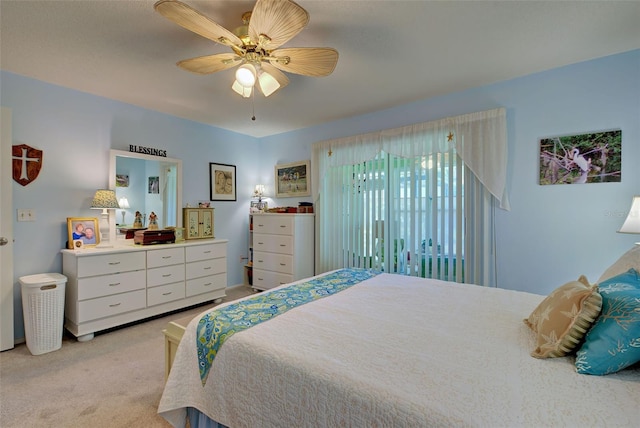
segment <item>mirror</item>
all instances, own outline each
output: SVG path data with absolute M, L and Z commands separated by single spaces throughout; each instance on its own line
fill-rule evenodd
M 134 228 L 136 212 L 141 214 L 143 227 L 148 227 L 150 213 L 155 213 L 159 230 L 171 226 L 182 227 L 182 160 L 117 150 L 110 150 L 109 189 L 115 189 L 121 208 L 111 213 L 111 224 L 119 228 Z

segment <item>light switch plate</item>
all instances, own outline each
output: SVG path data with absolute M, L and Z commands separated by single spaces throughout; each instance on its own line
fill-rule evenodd
M 17 212 L 17 221 L 20 222 L 32 222 L 36 220 L 35 210 L 31 209 L 18 209 Z

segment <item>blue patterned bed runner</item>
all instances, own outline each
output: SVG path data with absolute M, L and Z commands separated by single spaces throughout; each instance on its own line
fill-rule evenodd
M 378 270 L 350 268 L 339 270 L 324 276 L 276 290 L 264 292 L 253 297 L 209 312 L 200 319 L 197 326 L 197 352 L 201 381 L 204 386 L 213 361 L 223 343 L 236 332 L 242 331 L 306 303 L 334 294 L 381 273 Z

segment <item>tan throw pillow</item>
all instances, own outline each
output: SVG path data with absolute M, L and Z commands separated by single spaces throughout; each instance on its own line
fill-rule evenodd
M 590 285 L 587 279 L 583 274 L 577 281 L 570 282 L 558 288 L 545 298 L 524 322 L 537 334 L 537 346 L 531 355 L 537 358 L 561 357 L 569 354 L 577 348 L 586 333 L 597 318 L 602 308 L 602 298 L 598 291 L 597 285 Z

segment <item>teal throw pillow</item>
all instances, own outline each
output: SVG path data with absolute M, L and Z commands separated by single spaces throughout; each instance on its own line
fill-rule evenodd
M 628 271 L 606 280 L 598 285 L 602 300 L 602 309 L 598 318 L 586 335 L 584 343 L 577 352 L 575 364 L 578 373 L 596 375 L 604 375 L 614 373 L 640 361 L 640 273 L 633 268 Z

